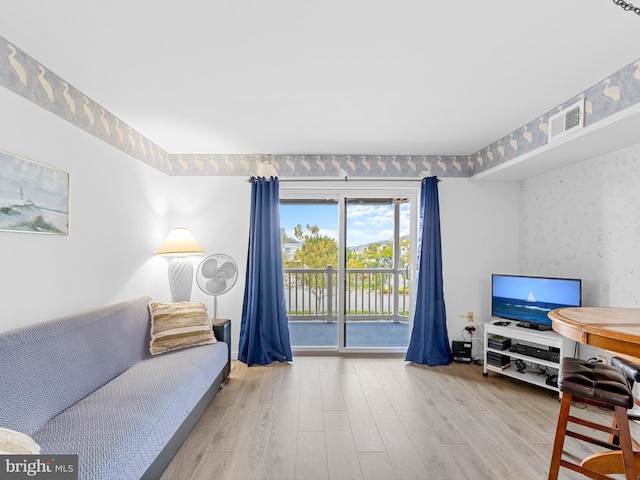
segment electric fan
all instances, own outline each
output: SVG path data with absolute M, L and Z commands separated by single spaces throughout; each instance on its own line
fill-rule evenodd
M 205 293 L 214 297 L 214 318 L 217 318 L 217 297 L 227 292 L 235 285 L 238 275 L 238 268 L 236 263 L 229 255 L 219 253 L 207 256 L 199 265 L 196 272 L 196 282 L 199 288 Z

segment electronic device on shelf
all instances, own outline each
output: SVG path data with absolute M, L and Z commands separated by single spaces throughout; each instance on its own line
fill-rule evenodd
M 490 335 L 487 340 L 487 347 L 492 348 L 499 350 L 506 350 L 510 348 L 512 344 L 511 338 L 507 338 L 502 336 L 496 335 Z
M 516 346 L 516 352 L 531 357 L 558 363 L 560 362 L 560 348 L 551 347 L 546 345 L 529 345 L 523 342 L 519 342 Z
M 511 322 L 509 321 L 493 321 L 492 323 L 493 325 L 502 326 L 506 326 L 510 325 Z
M 552 323 L 547 314 L 553 309 L 565 307 L 581 307 L 581 279 L 493 274 L 491 283 L 492 289 L 492 317 L 515 321 L 517 326 L 539 330 L 550 330 Z
M 502 367 L 509 364 L 511 359 L 508 355 L 503 355 L 493 352 L 487 352 L 487 363 L 493 366 Z

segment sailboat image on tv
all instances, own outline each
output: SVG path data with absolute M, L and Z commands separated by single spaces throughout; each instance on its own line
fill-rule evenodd
M 492 279 L 492 316 L 517 321 L 519 326 L 540 329 L 551 329 L 551 320 L 547 317 L 550 311 L 557 308 L 581 305 L 581 279 L 575 279 L 544 277 L 535 277 L 493 274 Z

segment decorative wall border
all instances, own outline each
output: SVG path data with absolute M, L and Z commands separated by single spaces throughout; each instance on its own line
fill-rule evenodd
M 546 112 L 530 122 L 472 155 L 474 162 L 469 175 L 474 175 L 514 159 L 519 156 L 536 149 L 548 143 L 548 125 L 549 117 L 573 104 L 580 98 L 584 98 L 585 104 L 584 127 L 589 126 L 611 115 L 640 102 L 640 59 L 638 59 L 559 105 L 555 108 Z
M 337 178 L 354 177 L 421 178 L 425 176 L 436 175 L 443 177 L 468 177 L 472 162 L 472 157 L 443 156 L 348 155 L 271 155 L 267 154 L 237 155 L 203 154 L 197 155 L 180 154 L 170 156 L 174 160 L 172 175 L 183 175 L 246 176 L 255 174 L 260 163 L 271 162 L 282 177 L 333 177 Z
M 86 95 L 1 36 L 0 37 L 0 84 L 80 128 L 135 158 L 166 173 L 170 173 L 170 155 L 160 147 Z
M 4 38 L 0 35 L 0 84 L 135 158 L 169 175 L 184 176 L 249 176 L 255 174 L 260 163 L 270 160 L 281 176 L 294 177 L 367 177 L 416 178 L 432 175 L 443 177 L 469 177 L 504 163 L 547 144 L 548 120 L 550 116 L 575 102 L 580 96 L 585 99 L 585 127 L 640 102 L 640 59 L 630 64 L 560 105 L 473 154 L 460 156 L 406 155 L 277 155 L 261 154 L 239 155 L 213 154 L 170 154 L 153 142 Z

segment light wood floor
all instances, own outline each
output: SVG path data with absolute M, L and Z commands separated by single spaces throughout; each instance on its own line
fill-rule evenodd
M 292 364 L 275 364 L 265 367 L 252 367 L 236 362 L 227 385 L 220 391 L 160 480 L 360 479 L 375 480 L 546 479 L 559 406 L 551 391 L 491 373 L 485 379 L 481 367 L 462 364 L 431 368 L 408 364 L 401 358 L 361 358 L 330 356 L 295 356 Z M 592 448 L 569 438 L 564 449 L 581 458 L 593 452 Z M 609 413 L 590 408 L 571 412 L 599 420 L 609 417 Z M 562 468 L 561 479 L 585 478 Z

